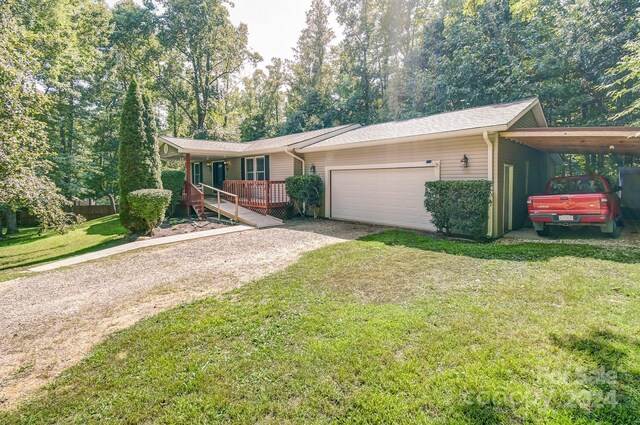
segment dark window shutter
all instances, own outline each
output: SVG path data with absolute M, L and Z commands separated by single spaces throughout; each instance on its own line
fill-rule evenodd
M 245 180 L 245 158 L 241 158 L 241 180 Z
M 201 162 L 200 161 L 199 166 L 200 182 L 198 183 L 202 183 L 204 182 L 203 167 L 203 163 Z
M 269 159 L 269 155 L 265 155 L 265 180 L 268 181 L 270 180 L 270 170 Z

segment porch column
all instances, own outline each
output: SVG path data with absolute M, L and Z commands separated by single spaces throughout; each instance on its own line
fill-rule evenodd
M 191 157 L 190 153 L 186 153 L 185 156 L 186 178 L 187 186 L 191 186 L 190 185 L 192 181 L 191 174 Z

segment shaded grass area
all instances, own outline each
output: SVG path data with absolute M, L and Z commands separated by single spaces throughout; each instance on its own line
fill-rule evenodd
M 498 259 L 514 261 L 545 261 L 557 257 L 564 257 L 569 256 L 578 258 L 607 260 L 625 263 L 640 263 L 640 248 L 620 247 L 593 244 L 557 243 L 539 242 L 507 243 L 503 241 L 481 244 L 465 243 L 452 240 L 425 237 L 419 233 L 393 230 L 377 235 L 368 236 L 361 240 L 366 241 L 379 241 L 391 246 L 403 246 L 425 250 L 465 256 L 481 259 Z
M 528 423 L 633 424 L 640 415 L 640 269 L 634 261 L 622 262 L 574 256 L 568 251 L 542 257 L 537 244 L 524 244 L 516 258 L 508 255 L 501 245 L 441 241 L 407 232 L 388 232 L 309 253 L 287 270 L 217 298 L 186 305 L 149 319 L 108 339 L 80 364 L 70 369 L 32 401 L 0 417 L 0 423 L 401 423 L 467 424 Z
M 0 281 L 15 274 L 16 270 L 37 264 L 94 251 L 110 246 L 116 245 L 123 242 L 127 232 L 121 225 L 117 214 L 99 219 L 85 222 L 77 226 L 66 234 L 62 235 L 52 230 L 38 236 L 36 228 L 21 229 L 21 233 L 0 242 Z

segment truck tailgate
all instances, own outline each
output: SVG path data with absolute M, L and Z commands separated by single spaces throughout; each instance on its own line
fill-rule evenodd
M 571 194 L 569 195 L 549 195 L 533 196 L 531 199 L 531 212 L 539 214 L 574 214 L 578 215 L 587 214 L 606 214 L 606 208 L 601 208 L 600 198 L 606 196 L 598 194 Z

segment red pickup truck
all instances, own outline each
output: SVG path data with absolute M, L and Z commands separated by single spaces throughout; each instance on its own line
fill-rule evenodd
M 601 231 L 614 237 L 619 235 L 621 223 L 621 206 L 620 199 L 617 193 L 623 189 L 618 186 L 612 186 L 606 177 L 599 175 L 581 175 L 583 176 L 560 177 L 552 178 L 547 184 L 545 195 L 532 196 L 527 199 L 529 216 L 537 233 L 542 236 L 549 236 L 549 226 L 599 226 Z

